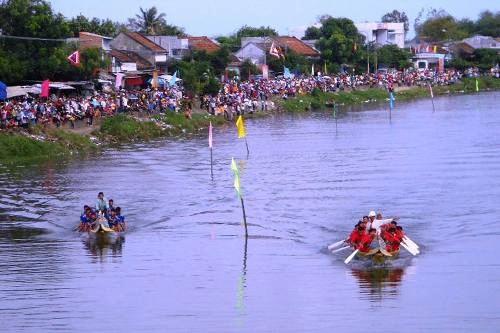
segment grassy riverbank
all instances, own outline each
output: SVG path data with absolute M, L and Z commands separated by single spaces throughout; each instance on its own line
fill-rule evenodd
M 311 94 L 305 95 L 279 102 L 280 108 L 287 112 L 301 112 L 309 110 L 323 110 L 331 107 L 335 103 L 339 106 L 349 106 L 370 103 L 382 102 L 388 100 L 388 94 L 386 90 L 381 88 L 370 88 L 368 89 L 362 89 L 336 92 L 334 93 L 324 93 L 318 89 L 314 90 Z M 476 81 L 472 78 L 466 78 L 452 85 L 433 87 L 434 96 L 449 94 L 464 93 L 471 93 L 476 92 Z M 395 95 L 396 101 L 406 101 L 421 98 L 430 98 L 429 87 L 396 87 Z M 500 79 L 488 77 L 479 77 L 478 81 L 479 91 L 492 90 L 500 90 Z
M 61 129 L 45 128 L 34 126 L 28 130 L 0 132 L 0 160 L 5 164 L 13 163 L 21 161 L 25 161 L 41 159 L 50 159 L 75 155 L 83 155 L 97 151 L 97 146 L 89 137 L 74 133 Z
M 207 128 L 210 121 L 215 127 L 228 123 L 222 116 L 210 116 L 204 111 L 199 110 L 192 114 L 191 119 L 187 119 L 183 114 L 170 112 L 150 117 L 144 114 L 120 114 L 99 120 L 100 126 L 91 127 L 81 126 L 75 129 L 33 126 L 28 130 L 15 130 L 0 132 L 0 161 L 6 164 L 24 160 L 49 159 L 79 155 L 83 155 L 99 151 L 100 144 L 121 144 L 137 141 L 144 141 L 167 136 L 176 136 L 194 133 Z M 326 93 L 316 90 L 309 94 L 282 101 L 277 101 L 279 110 L 287 112 L 302 112 L 308 110 L 322 110 L 331 109 L 334 102 L 340 107 L 354 105 L 369 105 L 369 103 L 386 102 L 388 98 L 387 90 L 374 88 L 361 90 Z M 476 89 L 476 79 L 465 79 L 453 85 L 433 87 L 434 96 L 459 93 L 474 93 Z M 396 87 L 395 97 L 397 101 L 405 101 L 420 98 L 430 98 L 428 87 Z M 478 78 L 480 91 L 491 90 L 500 90 L 500 79 L 485 77 Z M 259 117 L 269 115 L 264 112 L 257 112 L 251 117 Z

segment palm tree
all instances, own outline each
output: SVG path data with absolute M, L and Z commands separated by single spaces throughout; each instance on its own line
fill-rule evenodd
M 151 8 L 144 10 L 140 6 L 140 12 L 142 13 L 136 15 L 137 22 L 140 26 L 142 31 L 150 35 L 155 35 L 155 30 L 161 23 L 165 21 L 165 14 L 163 13 L 158 14 L 158 12 L 155 6 L 151 7 Z

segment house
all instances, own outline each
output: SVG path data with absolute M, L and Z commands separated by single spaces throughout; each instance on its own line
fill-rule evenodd
M 359 33 L 365 36 L 365 42 L 368 43 L 373 42 L 382 46 L 390 44 L 396 45 L 400 48 L 404 48 L 405 36 L 404 23 L 386 23 L 368 22 L 363 23 L 355 23 L 356 28 L 358 29 Z
M 120 50 L 111 50 L 110 55 L 112 58 L 112 73 L 122 72 L 151 71 L 154 69 L 154 65 L 146 59 L 140 56 L 136 53 L 132 51 Z
M 464 39 L 462 42 L 467 44 L 469 45 L 474 49 L 491 49 L 496 50 L 500 52 L 500 41 L 492 37 L 488 36 L 485 36 L 477 35 L 472 37 Z
M 212 53 L 216 52 L 220 49 L 220 45 L 212 40 L 205 36 L 197 37 L 189 36 L 191 37 L 187 37 L 188 41 L 188 46 L 190 50 L 203 51 L 207 52 L 208 53 Z
M 113 50 L 129 54 L 135 53 L 137 57 L 141 58 L 152 64 L 152 68 L 161 70 L 166 68 L 167 52 L 164 48 L 137 32 L 120 32 L 112 41 L 110 45 Z
M 265 64 L 267 61 L 266 57 L 266 53 L 272 43 L 268 43 L 249 41 L 244 42 L 245 38 L 242 38 L 242 47 L 237 51 L 233 54 L 241 61 L 248 60 L 255 65 L 261 64 Z
M 321 53 L 309 44 L 293 36 L 274 36 L 270 37 L 241 37 L 241 48 L 233 54 L 241 60 L 249 60 L 256 65 L 261 64 L 265 64 L 267 61 L 267 55 L 273 43 L 277 47 L 281 48 L 285 55 L 290 50 L 299 55 L 311 59 L 318 59 Z
M 276 43 L 279 46 L 286 52 L 287 50 L 291 50 L 298 55 L 311 59 L 319 59 L 321 53 L 317 50 L 309 43 L 299 39 L 293 36 L 281 36 L 273 38 Z
M 79 32 L 79 49 L 82 50 L 89 48 L 97 48 L 101 49 L 106 53 L 111 51 L 111 45 L 112 38 L 103 36 L 96 34 L 88 32 L 83 32 Z
M 180 60 L 184 57 L 189 55 L 189 42 L 187 38 L 180 38 L 177 36 L 145 36 L 150 40 L 160 46 L 167 51 L 167 59 L 171 59 Z

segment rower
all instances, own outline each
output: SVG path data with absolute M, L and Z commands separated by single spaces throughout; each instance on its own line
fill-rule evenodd
M 402 237 L 396 233 L 396 225 L 392 224 L 387 224 L 389 225 L 384 225 L 381 229 L 380 237 L 381 235 L 381 237 L 384 241 L 386 245 L 386 250 L 389 252 L 394 252 L 399 251 L 399 247 L 402 239 Z
M 120 207 L 116 207 L 115 211 L 116 213 L 116 219 L 117 227 L 118 231 L 125 231 L 126 227 L 125 218 L 122 214 L 121 216 L 121 209 Z
M 362 221 L 359 221 L 355 226 L 354 230 L 351 233 L 347 240 L 348 243 L 355 248 L 357 248 L 358 247 L 363 235 L 365 234 L 365 226 L 364 226 Z
M 364 253 L 368 253 L 369 251 L 373 249 L 378 248 L 378 243 L 376 237 L 377 237 L 376 230 L 377 229 L 371 228 L 370 227 L 368 235 L 367 233 L 363 234 L 361 239 L 357 248 L 360 252 Z
M 84 210 L 80 217 L 80 223 L 77 229 L 77 230 L 82 232 L 85 231 L 89 231 L 91 228 L 92 221 L 91 216 L 91 210 L 89 206 L 88 205 L 84 205 Z

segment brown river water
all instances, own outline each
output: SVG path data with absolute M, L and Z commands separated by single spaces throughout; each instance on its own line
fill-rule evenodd
M 214 129 L 213 180 L 210 175 L 210 156 L 206 131 L 186 139 L 166 139 L 109 150 L 93 158 L 15 166 L 0 164 L 0 332 L 432 332 L 500 332 L 500 257 L 495 253 L 500 241 L 500 92 L 435 98 L 435 113 L 429 99 L 397 104 L 390 116 L 387 108 L 374 106 L 370 111 L 339 111 L 337 123 L 330 114 L 281 115 L 245 121 L 249 151 L 247 155 L 244 139 L 237 139 L 234 124 Z M 398 259 L 378 268 L 355 259 L 347 265 L 343 262 L 352 250 L 331 254 L 326 246 L 345 237 L 359 218 L 371 210 L 380 211 L 386 216 L 398 216 L 408 236 L 420 245 L 422 253 L 415 257 L 403 250 Z M 93 204 L 99 190 L 121 207 L 130 227 L 126 234 L 111 242 L 99 242 L 72 232 L 84 204 Z M 241 204 L 235 193 L 230 162 L 233 156 L 238 164 L 250 236 L 245 240 Z

